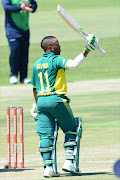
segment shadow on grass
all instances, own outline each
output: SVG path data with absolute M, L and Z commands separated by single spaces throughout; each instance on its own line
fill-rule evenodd
M 32 168 L 27 169 L 23 168 L 25 169 L 19 169 L 9 168 L 7 169 L 0 169 L 0 172 L 20 172 L 30 170 L 36 170 L 34 169 L 30 169 Z
M 70 176 L 84 176 L 97 175 L 115 175 L 113 173 L 109 172 L 92 172 L 88 173 L 82 173 L 82 175 L 75 175 L 70 173 L 66 173 L 60 174 L 61 177 Z
M 114 175 L 110 172 L 91 172 L 89 173 L 82 173 L 82 176 L 93 175 L 104 175 L 102 174 L 110 175 Z

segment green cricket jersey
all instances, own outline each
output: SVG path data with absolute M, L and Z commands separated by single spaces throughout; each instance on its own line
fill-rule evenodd
M 25 31 L 27 31 L 29 28 L 29 13 L 25 11 L 22 11 L 22 10 L 18 12 L 11 12 L 11 15 L 12 19 L 17 27 Z M 14 6 L 20 6 L 19 2 L 22 2 L 26 0 L 24 0 L 11 0 L 11 4 Z M 28 0 L 26 1 L 30 1 L 28 2 L 31 3 L 31 0 Z
M 66 64 L 68 60 L 60 56 L 57 56 L 52 52 L 48 53 L 44 53 L 42 57 L 34 64 L 33 69 L 33 73 L 32 78 L 31 85 L 36 88 L 38 98 L 40 96 L 54 95 L 56 94 L 60 95 L 68 93 L 67 92 L 66 79 L 65 74 Z

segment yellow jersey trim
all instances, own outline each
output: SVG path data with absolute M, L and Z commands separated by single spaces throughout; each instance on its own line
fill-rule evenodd
M 66 94 L 67 92 L 67 87 L 66 82 L 65 73 L 64 69 L 62 69 L 58 70 L 58 71 L 55 83 L 54 85 L 56 94 L 62 95 L 60 94 Z

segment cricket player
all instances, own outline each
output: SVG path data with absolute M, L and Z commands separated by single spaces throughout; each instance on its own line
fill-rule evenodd
M 16 84 L 17 82 L 18 73 L 20 73 L 20 83 L 22 83 L 27 84 L 32 82 L 28 79 L 27 78 L 28 64 L 29 44 L 30 35 L 29 24 L 29 13 L 33 13 L 36 11 L 37 7 L 37 5 L 36 0 L 2 0 L 2 4 L 5 12 L 5 21 L 6 37 L 7 37 L 10 50 L 10 55 L 9 59 L 10 69 L 11 70 L 10 75 L 10 83 L 12 84 Z
M 81 175 L 81 171 L 75 168 L 73 161 L 79 161 L 79 159 L 74 160 L 75 154 L 73 156 L 74 149 L 77 145 L 76 146 L 77 142 L 75 142 L 77 134 L 76 131 L 76 124 L 75 119 L 69 104 L 71 100 L 66 96 L 67 90 L 65 74 L 65 71 L 70 69 L 77 68 L 81 65 L 90 51 L 94 50 L 98 43 L 98 39 L 95 35 L 89 34 L 89 39 L 86 43 L 86 45 L 82 53 L 81 53 L 73 60 L 67 59 L 63 57 L 59 56 L 61 51 L 61 46 L 60 48 L 59 42 L 57 38 L 53 36 L 48 36 L 42 39 L 41 43 L 41 47 L 45 52 L 39 60 L 34 64 L 32 77 L 31 84 L 33 87 L 33 92 L 35 100 L 37 104 L 38 115 L 37 120 L 37 132 L 40 137 L 40 152 L 44 162 L 44 177 L 50 177 L 59 176 L 59 173 L 57 171 L 56 157 L 56 153 L 53 153 L 56 149 L 55 143 L 56 137 L 54 133 L 56 130 L 55 125 L 57 119 L 57 122 L 65 134 L 65 140 L 64 144 L 66 156 L 67 157 L 62 169 L 67 172 L 69 172 L 73 174 L 77 174 Z M 35 119 L 35 111 L 36 107 L 34 106 L 31 113 Z M 80 137 L 78 137 L 76 141 L 80 141 Z

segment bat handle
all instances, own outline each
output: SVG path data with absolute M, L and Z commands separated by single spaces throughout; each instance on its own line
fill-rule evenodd
M 100 46 L 96 45 L 96 47 L 101 53 L 105 54 L 106 53 Z

